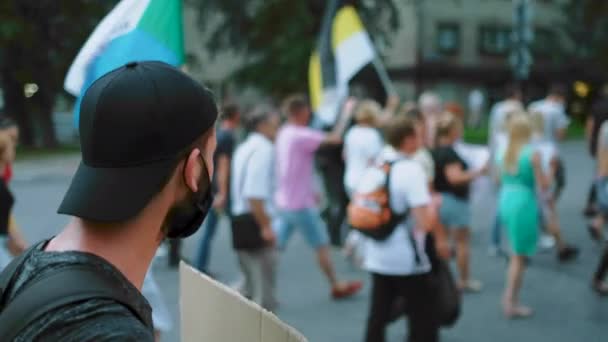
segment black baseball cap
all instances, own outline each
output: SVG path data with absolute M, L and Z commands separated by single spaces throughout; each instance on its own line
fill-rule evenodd
M 121 222 L 135 217 L 164 186 L 187 149 L 201 136 L 213 127 L 218 115 L 218 110 L 211 92 L 179 70 L 165 63 L 153 61 L 129 63 L 102 76 L 88 88 L 81 101 L 79 130 L 82 153 L 82 161 L 57 212 L 99 222 Z

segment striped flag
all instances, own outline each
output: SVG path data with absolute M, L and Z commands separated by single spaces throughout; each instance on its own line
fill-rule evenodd
M 100 23 L 93 32 L 73 62 L 65 78 L 64 87 L 66 91 L 78 97 L 76 103 L 74 111 L 74 117 L 76 128 L 79 123 L 79 110 L 81 97 L 93 82 L 106 73 L 131 61 L 155 60 L 162 61 L 175 66 L 183 65 L 184 59 L 184 52 L 182 10 L 181 0 L 122 0 L 113 9 Z
M 339 106 L 348 94 L 348 83 L 352 77 L 366 65 L 374 61 L 375 55 L 375 50 L 370 38 L 353 6 L 339 6 L 339 0 L 332 0 L 328 6 L 323 19 L 319 40 L 310 60 L 309 69 L 309 84 L 311 101 L 313 109 L 321 121 L 329 126 L 336 122 Z

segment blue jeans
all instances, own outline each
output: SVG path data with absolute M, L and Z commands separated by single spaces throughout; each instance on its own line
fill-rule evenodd
M 319 211 L 315 208 L 305 208 L 307 209 L 289 210 L 281 210 L 274 224 L 274 229 L 277 236 L 277 245 L 280 250 L 284 249 L 294 230 L 298 228 L 308 243 L 312 248 L 317 249 L 328 245 L 329 241 L 326 227 L 320 216 Z
M 196 266 L 199 271 L 206 273 L 209 261 L 209 256 L 211 248 L 211 242 L 216 232 L 219 219 L 218 213 L 215 209 L 211 209 L 208 214 L 204 222 L 204 230 L 199 247 L 198 256 Z

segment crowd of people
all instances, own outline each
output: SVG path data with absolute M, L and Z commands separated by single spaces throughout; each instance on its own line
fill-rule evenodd
M 215 159 L 226 158 L 225 162 L 219 162 L 215 185 L 219 195 L 216 207 L 227 213 L 231 223 L 233 241 L 242 275 L 237 288 L 243 294 L 270 310 L 276 309 L 276 264 L 292 233 L 298 230 L 316 253 L 318 264 L 328 281 L 331 296 L 336 299 L 350 297 L 363 287 L 359 281 L 340 282 L 332 265 L 329 246 L 333 243 L 331 223 L 320 213 L 321 199 L 315 179 L 315 165 L 322 178 L 327 176 L 314 155 L 324 152 L 322 147 L 337 146 L 342 152 L 343 169 L 339 182 L 347 196 L 346 204 L 362 189 L 371 187 L 385 176 L 392 212 L 405 213 L 392 234 L 381 240 L 371 239 L 355 229 L 350 229 L 344 209 L 339 230 L 345 256 L 373 275 L 370 310 L 366 335 L 367 341 L 382 341 L 386 324 L 394 318 L 394 303 L 406 300 L 412 341 L 437 341 L 440 323 L 433 319 L 432 312 L 418 299 L 433 290 L 428 280 L 434 258 L 449 260 L 454 257 L 457 271 L 456 284 L 463 293 L 482 292 L 483 284 L 470 268 L 471 211 L 472 183 L 485 176 L 495 180 L 496 214 L 490 229 L 489 255 L 510 258 L 501 309 L 508 318 L 529 317 L 533 311 L 518 301 L 526 265 L 538 249 L 555 249 L 558 262 L 567 262 L 578 257 L 578 248 L 566 242 L 561 233 L 557 202 L 565 184 L 565 167 L 559 153 L 561 141 L 570 122 L 565 110 L 565 88 L 553 85 L 545 98 L 525 106 L 519 88 L 508 86 L 503 100 L 493 105 L 489 118 L 488 158 L 482 163 L 472 161 L 463 138 L 465 113 L 456 103 L 444 103 L 436 93 L 424 92 L 417 103 L 400 103 L 396 97 L 390 97 L 385 108 L 373 100 L 349 98 L 344 104 L 338 120 L 329 133 L 311 127 L 311 111 L 304 96 L 296 95 L 287 98 L 279 108 L 266 104 L 242 115 L 234 105 L 227 106 L 218 130 L 218 148 Z M 207 222 L 200 249 L 198 269 L 208 273 L 209 236 L 214 234 L 217 221 L 212 216 Z M 608 268 L 605 255 L 594 282 L 594 288 L 604 294 L 607 288 L 603 280 Z M 598 234 L 602 231 L 603 215 L 597 214 L 589 230 Z M 240 145 L 236 143 L 236 130 L 241 121 L 248 135 Z M 378 173 L 378 165 L 391 164 L 390 171 Z M 598 175 L 602 175 L 601 164 L 598 160 Z
M 455 103 L 444 103 L 436 93 L 424 92 L 417 103 L 403 102 L 391 95 L 384 107 L 370 99 L 347 98 L 335 123 L 327 130 L 312 128 L 313 114 L 305 95 L 291 95 L 278 106 L 262 103 L 243 114 L 235 103 L 224 105 L 214 130 L 215 104 L 198 102 L 201 93 L 206 100 L 210 95 L 174 70 L 164 70 L 179 78 L 190 93 L 182 93 L 183 101 L 210 111 L 209 118 L 201 119 L 196 132 L 186 122 L 174 118 L 190 136 L 171 138 L 181 143 L 164 147 L 184 158 L 176 172 L 172 163 L 158 165 L 174 171 L 171 175 L 159 172 L 157 180 L 137 178 L 152 182 L 170 179 L 155 199 L 139 208 L 128 205 L 129 213 L 118 203 L 104 205 L 114 208 L 93 212 L 90 201 L 71 188 L 60 210 L 81 218 L 71 222 L 61 234 L 26 253 L 30 263 L 63 255 L 40 253 L 40 248 L 57 251 L 71 251 L 77 231 L 88 232 L 80 237 L 89 243 L 73 250 L 93 251 L 118 265 L 131 283 L 136 284 L 154 309 L 142 323 L 155 325 L 157 341 L 161 332 L 170 329 L 172 323 L 151 268 L 129 264 L 123 250 L 104 249 L 100 241 L 134 240 L 153 221 L 163 216 L 162 234 L 150 234 L 149 242 L 138 245 L 149 260 L 164 237 L 178 239 L 192 234 L 200 226 L 204 228 L 194 266 L 213 277 L 209 264 L 212 243 L 221 215 L 228 218 L 241 276 L 235 287 L 244 296 L 273 312 L 278 307 L 276 267 L 294 232 L 299 232 L 315 253 L 319 269 L 327 280 L 329 297 L 336 301 L 356 295 L 364 287 L 361 281 L 343 279 L 334 268 L 330 245 L 342 245 L 345 257 L 371 274 L 371 292 L 365 341 L 384 341 L 386 325 L 404 312 L 409 320 L 409 341 L 438 341 L 442 322 L 430 298 L 438 298 L 435 273 L 439 263 L 455 259 L 457 293 L 483 292 L 483 285 L 470 266 L 473 184 L 483 176 L 494 180 L 496 211 L 490 230 L 489 255 L 509 258 L 501 310 L 507 318 L 528 318 L 534 311 L 519 301 L 526 266 L 538 249 L 555 249 L 558 262 L 575 260 L 579 249 L 564 240 L 556 204 L 565 186 L 565 166 L 560 154 L 560 143 L 570 122 L 565 110 L 566 89 L 553 85 L 545 98 L 525 106 L 519 88 L 507 87 L 504 98 L 492 107 L 489 119 L 489 138 L 487 152 L 474 156 L 463 139 L 465 118 L 463 109 Z M 0 120 L 0 201 L 0 270 L 27 247 L 12 214 L 14 199 L 9 187 L 18 136 L 17 127 L 11 120 Z M 587 214 L 593 215 L 588 229 L 594 239 L 602 240 L 608 207 L 608 99 L 596 106 L 588 126 L 591 150 L 597 162 Z M 373 237 L 352 225 L 350 206 L 381 187 L 391 228 L 382 238 Z M 607 295 L 608 251 L 606 247 L 592 282 L 594 291 Z M 102 261 L 77 253 L 67 263 L 91 263 L 103 268 L 107 276 L 126 281 Z M 103 233 L 107 216 L 112 220 L 129 223 L 133 235 L 113 236 L 113 230 Z M 73 183 L 83 182 L 85 172 L 102 183 L 114 176 L 82 166 Z M 104 153 L 92 149 L 93 139 L 84 131 L 85 162 Z M 320 174 L 328 194 L 321 195 L 316 175 Z M 139 65 L 127 66 L 115 72 L 127 74 Z M 97 188 L 96 198 L 103 202 L 108 194 Z M 120 221 L 141 211 L 136 221 Z M 324 197 L 328 199 L 326 213 L 320 208 Z M 189 146 L 195 137 L 205 143 Z M 337 160 L 322 155 L 340 153 Z M 29 279 L 35 275 L 23 273 L 16 276 Z M 239 143 L 240 126 L 246 133 Z M 146 65 L 163 71 L 165 66 Z M 48 259 L 51 266 L 60 261 Z M 344 164 L 335 169 L 332 163 Z

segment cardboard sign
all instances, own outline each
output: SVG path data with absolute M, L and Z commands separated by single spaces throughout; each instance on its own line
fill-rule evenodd
M 213 341 L 232 342 L 305 342 L 308 340 L 294 329 L 281 321 L 276 316 L 254 303 L 248 300 L 233 290 L 201 273 L 181 261 L 180 266 L 180 303 L 181 325 L 181 340 L 185 342 Z

